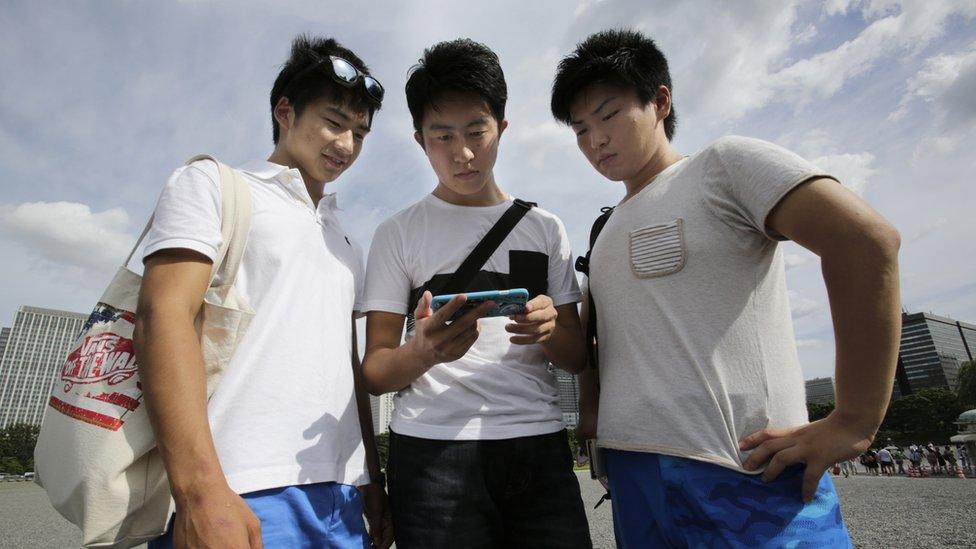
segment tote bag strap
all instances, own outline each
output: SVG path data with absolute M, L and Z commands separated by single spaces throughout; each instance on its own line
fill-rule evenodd
M 251 223 L 251 198 L 249 186 L 237 172 L 211 155 L 203 154 L 189 159 L 186 164 L 205 159 L 213 160 L 218 165 L 221 195 L 221 242 L 213 264 L 210 285 L 220 274 L 222 285 L 233 285 L 242 259 Z M 122 266 L 127 266 L 152 226 L 154 216 L 151 216 Z

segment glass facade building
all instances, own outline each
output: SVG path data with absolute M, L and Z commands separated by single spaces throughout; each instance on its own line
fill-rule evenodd
M 973 359 L 973 353 L 976 349 L 976 326 L 944 317 L 927 313 L 904 313 L 895 388 L 895 396 L 911 394 L 925 388 L 936 387 L 947 388 L 954 391 L 958 389 L 958 373 L 962 363 Z
M 832 377 L 810 379 L 805 382 L 806 398 L 806 403 L 826 404 L 835 402 L 835 387 Z
M 54 384 L 60 379 L 60 372 L 66 357 L 89 315 L 64 311 L 23 306 L 18 309 L 0 361 L 0 428 L 17 423 L 40 424 Z

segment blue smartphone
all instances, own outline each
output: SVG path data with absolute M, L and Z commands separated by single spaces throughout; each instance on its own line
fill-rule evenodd
M 505 290 L 496 290 L 466 293 L 467 300 L 449 320 L 455 321 L 472 309 L 477 307 L 487 301 L 495 302 L 496 306 L 484 316 L 488 317 L 509 316 L 524 313 L 529 296 L 527 290 L 522 288 Z M 435 312 L 454 298 L 458 294 L 446 294 L 433 297 L 431 308 Z

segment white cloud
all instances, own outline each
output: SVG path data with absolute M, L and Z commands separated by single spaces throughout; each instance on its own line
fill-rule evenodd
M 803 348 L 822 347 L 825 343 L 825 341 L 820 339 L 803 339 L 799 338 L 795 340 L 795 345 L 799 348 Z
M 942 119 L 951 118 L 952 123 L 970 124 L 976 116 L 976 103 L 973 99 L 976 95 L 976 41 L 963 51 L 955 54 L 942 54 L 927 58 L 918 74 L 908 81 L 905 94 L 902 99 L 897 110 L 891 113 L 888 120 L 895 121 L 902 119 L 908 111 L 910 104 L 918 99 L 931 105 L 936 114 Z
M 878 172 L 874 166 L 875 160 L 874 155 L 868 152 L 861 153 L 850 153 L 821 156 L 812 160 L 813 164 L 838 178 L 843 184 L 857 194 L 861 195 L 869 184 L 871 177 Z
M 808 253 L 789 253 L 784 255 L 784 261 L 786 270 L 790 270 L 810 263 L 817 258 L 811 253 L 807 252 Z
M 794 38 L 794 42 L 798 44 L 804 44 L 809 42 L 815 38 L 818 34 L 818 31 L 815 25 L 811 23 L 801 32 L 797 34 Z
M 854 0 L 825 0 L 823 7 L 823 11 L 826 16 L 845 15 L 853 6 L 857 2 Z
M 8 205 L 0 207 L 0 223 L 9 240 L 20 244 L 32 259 L 41 260 L 58 268 L 78 270 L 84 273 L 102 275 L 113 272 L 121 265 L 134 240 L 128 232 L 129 216 L 122 208 L 116 208 L 93 213 L 88 205 L 68 202 L 33 202 L 12 206 Z
M 822 307 L 820 303 L 814 300 L 804 297 L 796 291 L 790 290 L 789 296 L 792 318 L 795 320 L 811 315 L 820 311 Z

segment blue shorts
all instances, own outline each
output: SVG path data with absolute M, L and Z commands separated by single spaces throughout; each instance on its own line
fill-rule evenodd
M 839 501 L 829 476 L 823 475 L 812 502 L 804 504 L 801 497 L 803 465 L 789 467 L 772 482 L 764 483 L 759 475 L 749 475 L 713 464 L 678 457 L 607 449 L 605 453 L 612 500 L 615 534 L 618 548 L 672 547 L 718 547 L 741 548 L 768 547 L 853 547 L 840 512 Z
M 361 497 L 356 487 L 332 482 L 314 484 L 276 488 L 248 493 L 241 496 L 261 522 L 262 540 L 265 548 L 351 548 L 360 549 L 372 547 L 364 523 Z M 148 549 L 170 549 L 174 546 L 171 526 L 166 534 L 148 543 Z

